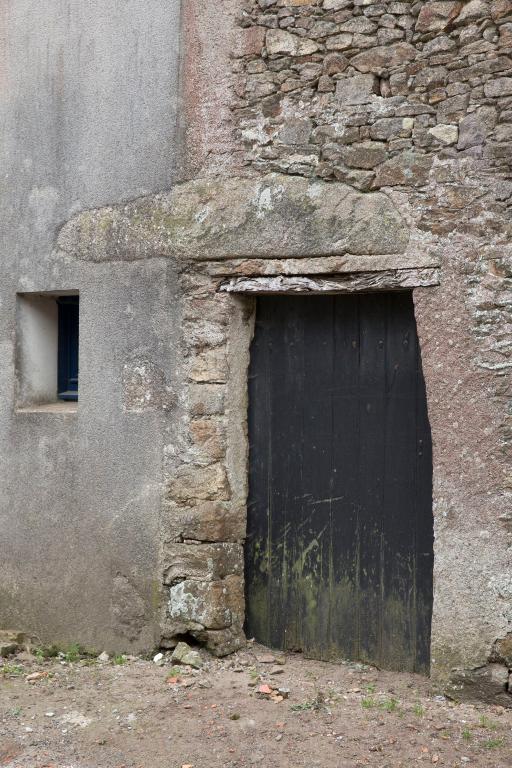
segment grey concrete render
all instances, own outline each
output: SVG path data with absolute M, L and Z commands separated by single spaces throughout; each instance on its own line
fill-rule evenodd
M 125 413 L 122 394 L 123 368 L 135 369 L 148 360 L 168 373 L 173 367 L 174 285 L 171 266 L 155 260 L 125 268 L 95 268 L 51 259 L 55 238 L 62 224 L 80 211 L 154 192 L 172 185 L 177 161 L 176 129 L 180 6 L 176 0 L 92 0 L 85 3 L 9 1 L 1 8 L 2 41 L 1 156 L 3 190 L 0 220 L 2 239 L 0 409 L 0 456 L 2 541 L 0 563 L 0 625 L 23 626 L 42 641 L 68 643 L 77 640 L 93 647 L 152 647 L 158 640 L 158 587 L 155 576 L 158 553 L 158 523 L 164 422 L 161 411 Z M 17 292 L 61 291 L 70 288 L 80 289 L 80 404 L 76 414 L 65 409 L 16 413 L 15 326 Z
M 343 286 L 413 287 L 434 446 L 435 583 L 431 673 L 440 681 L 452 680 L 457 695 L 476 689 L 495 702 L 509 702 L 512 628 L 509 399 L 510 395 L 510 158 L 512 99 L 512 8 L 507 0 L 463 3 L 379 3 L 338 0 L 265 3 L 199 0 L 134 2 L 40 3 L 11 0 L 3 13 L 7 45 L 0 71 L 6 80 L 1 103 L 5 192 L 1 212 L 3 274 L 0 311 L 0 464 L 1 490 L 0 625 L 31 632 L 45 642 L 80 642 L 98 650 L 121 651 L 171 647 L 187 632 L 219 655 L 245 643 L 243 564 L 247 485 L 247 371 L 255 305 L 252 290 L 329 289 L 343 278 Z M 80 401 L 76 411 L 56 407 L 16 409 L 19 375 L 15 369 L 16 293 L 80 290 Z

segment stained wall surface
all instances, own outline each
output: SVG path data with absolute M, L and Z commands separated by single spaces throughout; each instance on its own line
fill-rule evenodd
M 155 617 L 160 586 L 155 576 L 158 548 L 159 484 L 168 390 L 165 378 L 172 369 L 173 299 L 172 266 L 157 259 L 121 268 L 57 262 L 51 256 L 58 228 L 76 212 L 154 192 L 171 184 L 177 162 L 177 98 L 180 7 L 178 0 L 93 0 L 83 3 L 7 0 L 0 11 L 1 159 L 2 166 L 0 325 L 0 627 L 16 627 L 47 641 L 66 643 L 77 641 L 95 648 L 148 648 L 156 642 Z M 79 290 L 80 294 L 80 400 L 77 412 L 16 412 L 16 292 Z
M 93 137 L 92 129 L 79 133 L 72 108 L 54 125 L 70 155 L 57 154 L 49 165 L 78 186 L 57 188 L 29 169 L 44 156 L 44 143 L 22 158 L 12 147 L 8 159 L 21 181 L 20 202 L 12 209 L 11 286 L 4 285 L 2 394 L 6 514 L 23 523 L 6 527 L 11 538 L 0 582 L 5 615 L 15 617 L 21 603 L 28 623 L 44 625 L 40 602 L 60 598 L 51 623 L 64 637 L 61 606 L 74 605 L 74 617 L 97 615 L 118 647 L 127 640 L 126 624 L 145 625 L 169 646 L 187 632 L 222 654 L 244 643 L 243 547 L 247 485 L 247 365 L 253 318 L 253 299 L 220 291 L 229 280 L 275 278 L 281 287 L 294 277 L 313 281 L 363 273 L 358 283 L 413 287 L 434 450 L 435 584 L 431 671 L 441 680 L 476 669 L 497 697 L 506 696 L 512 657 L 510 418 L 512 57 L 512 2 L 506 0 L 404 2 L 359 0 L 186 0 L 182 8 L 179 183 L 173 186 L 172 158 L 157 131 L 175 112 L 160 113 L 174 86 L 165 86 L 171 49 L 148 44 L 141 73 L 166 91 L 150 97 L 138 81 L 125 91 L 120 73 L 119 105 L 105 96 L 114 126 L 124 103 L 149 116 L 153 140 L 125 158 L 120 147 L 142 147 L 144 131 L 118 141 L 115 129 L 101 134 L 105 155 L 88 149 L 85 165 L 69 137 Z M 83 303 L 82 397 L 77 416 L 50 421 L 44 415 L 13 415 L 13 293 L 60 282 L 80 290 Z M 47 90 L 54 100 L 39 107 L 48 122 L 63 103 L 57 69 Z M 9 136 L 44 124 L 12 106 Z M 146 13 L 139 26 L 158 42 L 162 25 Z M 18 554 L 38 585 L 33 602 Z M 159 630 L 149 607 L 151 588 L 161 609 Z M 110 18 L 89 47 L 111 34 L 117 20 Z M 79 569 L 54 567 L 63 549 Z M 103 76 L 108 84 L 114 57 L 105 55 Z M 131 642 L 147 645 L 148 629 Z M 63 481 L 62 472 L 75 473 L 74 484 Z M 67 584 L 74 597 L 66 602 Z

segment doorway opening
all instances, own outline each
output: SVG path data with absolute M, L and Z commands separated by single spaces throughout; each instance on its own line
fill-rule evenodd
M 246 627 L 248 635 L 274 648 L 302 650 L 308 656 L 323 659 L 354 659 L 392 669 L 429 673 L 433 577 L 432 448 L 424 380 L 411 291 L 319 296 L 259 296 L 249 375 L 249 491 L 246 551 Z

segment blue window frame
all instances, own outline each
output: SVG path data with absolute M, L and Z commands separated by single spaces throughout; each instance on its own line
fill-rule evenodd
M 78 373 L 79 351 L 79 296 L 62 296 L 57 299 L 58 311 L 58 399 L 68 401 L 78 401 Z

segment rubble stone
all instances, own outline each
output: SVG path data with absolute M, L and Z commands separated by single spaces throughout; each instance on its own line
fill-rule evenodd
M 499 664 L 488 664 L 481 667 L 473 669 L 455 670 L 452 674 L 450 682 L 447 688 L 447 693 L 458 701 L 484 701 L 490 704 L 500 705 L 512 709 L 512 696 L 508 691 L 509 671 L 507 667 Z
M 185 642 L 179 642 L 176 646 L 172 654 L 171 659 L 173 662 L 190 666 L 194 668 L 199 669 L 203 666 L 203 662 L 200 653 L 192 648 Z
M 469 2 L 465 3 L 457 17 L 457 24 L 461 24 L 469 21 L 478 20 L 487 15 L 490 10 L 488 1 L 484 0 L 469 0 Z
M 311 54 L 318 50 L 319 45 L 312 40 L 305 39 L 291 34 L 285 30 L 271 29 L 266 33 L 266 47 L 269 55 L 282 54 L 287 54 L 293 56 L 301 56 Z
M 372 141 L 359 144 L 354 144 L 343 150 L 342 156 L 345 163 L 350 167 L 365 169 L 371 169 L 383 162 L 387 156 L 387 152 L 385 147 L 381 142 L 370 142 Z
M 488 81 L 484 86 L 484 93 L 487 98 L 499 98 L 512 95 L 512 77 L 501 77 Z
M 420 186 L 427 183 L 429 172 L 432 165 L 432 159 L 424 155 L 411 152 L 404 152 L 402 154 L 390 159 L 385 162 L 378 168 L 374 184 L 375 188 L 386 186 Z
M 336 88 L 336 96 L 342 106 L 348 106 L 369 103 L 374 100 L 378 92 L 378 84 L 374 76 L 370 74 L 368 75 L 356 75 L 349 78 L 338 81 Z
M 17 652 L 23 646 L 25 639 L 23 633 L 11 630 L 0 630 L 0 657 L 5 657 Z
M 448 124 L 439 124 L 429 129 L 429 133 L 435 137 L 438 140 L 447 145 L 454 144 L 457 142 L 459 134 L 459 128 L 456 126 Z
M 459 138 L 457 146 L 459 150 L 463 150 L 467 148 L 484 144 L 486 140 L 488 131 L 486 125 L 477 114 L 473 113 L 463 118 L 459 125 Z
M 404 42 L 391 45 L 379 46 L 358 54 L 351 60 L 351 64 L 359 71 L 365 73 L 371 72 L 376 74 L 381 75 L 387 70 L 415 59 L 417 54 L 416 49 L 409 43 Z
M 463 2 L 454 2 L 450 0 L 437 0 L 423 3 L 418 18 L 416 25 L 416 31 L 421 32 L 437 32 L 446 29 L 454 20 L 460 12 L 463 6 Z
M 498 21 L 505 17 L 512 16 L 512 0 L 494 0 L 491 3 L 490 13 L 494 21 Z
M 497 640 L 494 645 L 491 656 L 492 661 L 506 665 L 508 669 L 512 669 L 512 632 Z
M 243 601 L 242 577 L 234 576 L 220 580 L 208 582 L 185 580 L 171 587 L 169 593 L 168 615 L 174 626 L 176 634 L 182 634 L 188 631 L 196 631 L 204 629 L 224 629 L 236 624 L 242 615 Z

